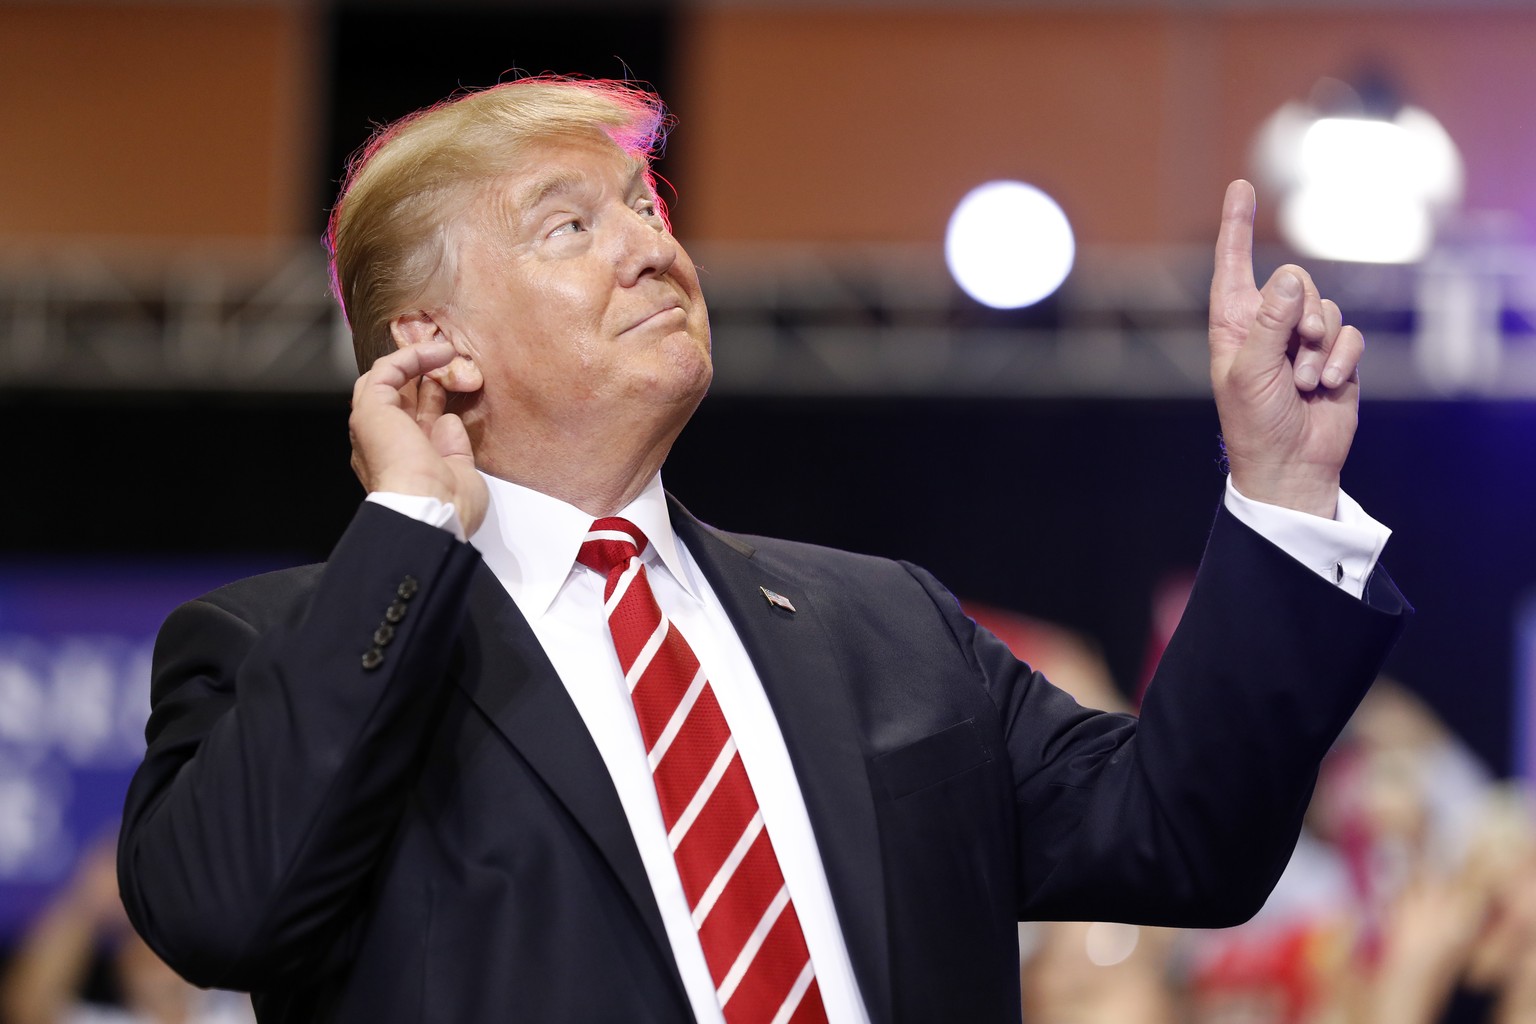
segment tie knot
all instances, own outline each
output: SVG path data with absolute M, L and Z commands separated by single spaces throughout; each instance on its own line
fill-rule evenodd
M 584 538 L 578 553 L 576 561 L 605 575 L 625 566 L 645 548 L 648 542 L 642 531 L 629 521 L 615 516 L 595 520 Z

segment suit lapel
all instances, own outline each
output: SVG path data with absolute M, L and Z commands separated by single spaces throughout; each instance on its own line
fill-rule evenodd
M 459 679 L 461 687 L 566 807 L 608 861 L 672 970 L 679 998 L 687 1002 L 651 887 L 621 804 L 606 767 L 576 707 L 525 619 L 489 569 L 481 565 L 473 582 L 469 605 L 470 628 L 464 634 L 465 663 Z
M 858 725 L 816 604 L 820 596 L 756 563 L 750 545 L 705 526 L 672 500 L 673 525 L 710 582 L 737 631 L 773 706 L 810 816 L 843 932 L 866 1005 L 873 1021 L 891 1020 L 890 956 L 878 831 Z M 789 600 L 793 613 L 769 601 L 761 587 Z

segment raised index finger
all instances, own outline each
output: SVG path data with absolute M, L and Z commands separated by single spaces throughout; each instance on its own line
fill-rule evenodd
M 1211 290 L 1213 298 L 1252 292 L 1257 288 L 1253 272 L 1253 219 L 1256 202 L 1256 191 L 1248 181 L 1239 179 L 1230 183 L 1225 193 L 1221 222 L 1215 248 L 1215 264 Z

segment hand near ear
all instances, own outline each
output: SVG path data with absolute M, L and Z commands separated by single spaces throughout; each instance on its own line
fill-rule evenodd
M 349 427 L 352 444 L 352 467 L 365 489 L 431 497 L 454 504 L 466 534 L 473 534 L 483 520 L 488 503 L 488 491 L 476 468 L 469 438 L 460 417 L 445 411 L 447 395 L 442 385 L 427 375 L 453 361 L 456 349 L 447 341 L 435 340 L 408 345 L 380 359 L 355 383 Z

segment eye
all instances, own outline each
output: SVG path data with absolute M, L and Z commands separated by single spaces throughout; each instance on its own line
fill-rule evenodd
M 550 237 L 579 233 L 587 230 L 586 226 L 579 218 L 573 218 L 562 221 L 549 232 Z
M 636 205 L 636 210 L 642 217 L 659 219 L 660 215 L 660 209 L 656 200 L 647 198 L 639 201 Z

